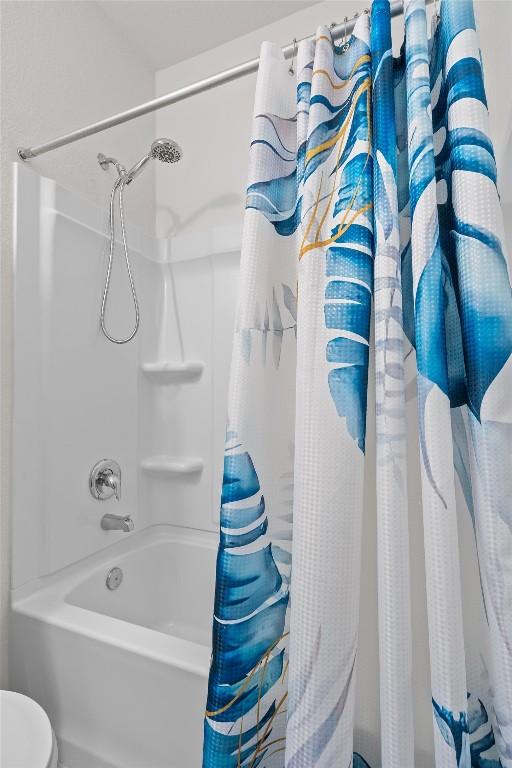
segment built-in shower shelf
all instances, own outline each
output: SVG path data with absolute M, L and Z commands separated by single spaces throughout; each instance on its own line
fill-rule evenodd
M 162 455 L 147 458 L 140 463 L 144 472 L 173 475 L 184 475 L 199 474 L 205 465 L 202 459 L 194 457 L 177 457 Z
M 177 362 L 165 361 L 157 361 L 155 362 L 147 362 L 142 364 L 142 369 L 146 374 L 171 380 L 193 380 L 200 377 L 204 368 L 204 363 L 200 361 Z

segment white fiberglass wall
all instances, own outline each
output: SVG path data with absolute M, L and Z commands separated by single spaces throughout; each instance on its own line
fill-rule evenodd
M 137 530 L 160 522 L 214 531 L 221 469 L 227 381 L 235 299 L 239 249 L 238 234 L 227 228 L 211 228 L 200 235 L 157 240 L 128 224 L 130 252 L 141 310 L 141 328 L 133 342 L 115 346 L 100 333 L 98 315 L 104 280 L 107 248 L 106 211 L 21 165 L 16 165 L 16 227 L 14 344 L 13 529 L 13 583 L 15 587 L 74 562 L 129 534 L 103 531 L 99 525 L 104 512 L 132 515 Z M 133 307 L 121 251 L 117 253 L 106 320 L 112 333 L 121 335 L 133 326 Z M 122 467 L 122 500 L 97 501 L 89 494 L 88 479 L 92 466 L 103 457 L 116 459 Z M 136 184 L 125 193 L 136 195 Z

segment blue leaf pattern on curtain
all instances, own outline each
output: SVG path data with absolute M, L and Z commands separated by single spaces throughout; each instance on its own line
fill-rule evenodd
M 328 28 L 318 28 L 315 42 L 302 44 L 297 60 L 298 88 L 297 143 L 300 158 L 298 196 L 302 201 L 298 243 L 297 384 L 293 543 L 293 595 L 290 620 L 289 697 L 285 758 L 286 768 L 326 768 L 332 764 L 349 765 L 353 761 L 359 588 L 367 386 L 373 271 L 372 163 L 370 137 L 371 75 L 368 14 L 361 16 L 346 46 L 334 46 Z
M 228 433 L 225 456 L 222 494 L 220 542 L 217 561 L 217 586 L 214 610 L 213 635 L 214 652 L 210 672 L 205 729 L 205 743 L 213 761 L 204 763 L 221 768 L 236 768 L 240 766 L 257 766 L 276 746 L 273 725 L 282 709 L 283 702 L 267 696 L 283 677 L 286 639 L 285 622 L 288 603 L 288 587 L 274 559 L 272 545 L 267 539 L 268 521 L 265 500 L 252 459 L 240 444 L 236 434 Z M 258 709 L 257 723 L 247 728 L 243 726 L 243 717 L 253 709 Z
M 468 721 L 471 756 L 463 746 L 460 765 L 512 766 L 512 626 L 509 608 L 505 608 L 507 591 L 504 570 L 509 559 L 512 485 L 503 468 L 503 456 L 512 455 L 511 408 L 502 395 L 511 384 L 512 303 L 499 201 L 496 190 L 496 167 L 488 129 L 487 107 L 471 0 L 452 2 L 443 2 L 441 15 L 427 52 L 426 31 L 417 32 L 423 3 L 409 3 L 405 51 L 395 65 L 398 165 L 398 190 L 401 225 L 402 284 L 404 293 L 404 331 L 417 350 L 419 375 L 420 441 L 426 480 L 438 493 L 440 485 L 433 476 L 425 430 L 429 380 L 436 383 L 447 397 L 451 407 L 450 429 L 444 415 L 445 435 L 453 434 L 453 462 L 476 537 L 476 551 L 463 553 L 463 574 L 476 567 L 481 579 L 481 611 L 477 622 L 466 623 L 464 640 L 469 661 L 466 684 L 490 714 L 488 730 L 482 743 Z M 439 223 L 435 252 L 438 286 L 420 294 L 414 323 L 414 295 L 422 286 L 414 284 L 414 245 L 410 245 L 417 197 L 425 193 L 429 175 L 435 183 L 436 206 L 429 204 Z M 405 94 L 406 66 L 412 68 L 418 53 L 418 36 L 429 71 L 427 109 L 432 111 L 431 150 L 418 149 L 416 130 L 412 147 L 406 145 Z M 411 120 L 422 113 L 412 100 L 418 97 L 418 80 L 411 78 L 408 92 Z M 436 731 L 441 737 L 439 710 L 457 721 L 459 708 L 437 704 L 434 713 Z M 441 621 L 438 630 L 431 626 L 431 660 L 436 666 L 436 643 L 443 630 Z M 435 344 L 424 343 L 418 333 L 418 321 L 427 323 L 423 336 L 438 339 Z M 435 169 L 424 170 L 433 152 Z M 487 418 L 482 420 L 482 403 L 487 403 Z M 490 657 L 484 652 L 491 640 Z M 461 641 L 454 642 L 454 657 Z M 459 704 L 465 687 L 460 685 Z M 436 766 L 445 764 L 437 755 Z
M 326 350 L 327 361 L 331 364 L 328 376 L 329 388 L 339 416 L 344 417 L 350 434 L 364 452 L 366 417 L 366 400 L 371 299 L 373 283 L 372 232 L 371 222 L 372 194 L 371 176 L 372 170 L 369 135 L 371 69 L 368 42 L 353 35 L 348 52 L 334 46 L 325 66 L 314 66 L 313 74 L 316 78 L 310 91 L 303 177 L 300 182 L 309 202 L 303 211 L 302 232 L 299 259 L 314 259 L 325 252 L 325 277 L 330 278 L 325 285 L 324 321 L 326 328 L 334 331 Z M 316 85 L 320 79 L 327 80 L 327 84 Z M 325 31 L 317 39 L 328 38 Z
M 446 732 L 440 728 L 439 711 L 450 713 L 467 730 L 466 696 L 467 692 L 459 553 L 450 411 L 441 250 L 439 236 L 429 70 L 429 54 L 424 0 L 407 0 L 404 7 L 406 28 L 405 61 L 406 74 L 409 188 L 409 203 L 411 222 L 412 283 L 414 302 L 414 320 L 416 349 L 423 516 L 432 697 L 438 709 L 433 706 L 436 766 L 470 768 L 469 738 L 461 741 L 460 750 L 447 748 Z
M 472 3 L 468 0 L 445 3 L 431 48 L 430 77 L 441 251 L 443 255 L 443 279 L 448 367 L 448 389 L 453 417 L 457 411 L 461 434 L 466 429 L 466 463 L 459 462 L 458 472 L 474 525 L 483 599 L 484 642 L 476 633 L 467 639 L 468 650 L 473 646 L 484 654 L 489 672 L 489 691 L 476 691 L 474 680 L 468 680 L 468 689 L 477 694 L 483 710 L 491 721 L 486 736 L 488 766 L 501 764 L 493 757 L 499 755 L 503 766 L 512 766 L 512 621 L 505 574 L 512 544 L 512 482 L 503 457 L 512 455 L 512 413 L 510 391 L 512 384 L 512 294 L 505 253 L 502 215 L 496 188 L 496 164 L 489 134 L 487 105 Z M 472 760 L 477 746 L 469 715 Z
M 373 0 L 370 32 L 368 15 L 363 14 L 346 46 L 335 46 L 326 26 L 298 47 L 295 85 L 279 48 L 264 43 L 256 92 L 240 279 L 240 292 L 231 373 L 213 629 L 213 648 L 204 732 L 203 768 L 377 768 L 411 768 L 423 752 L 411 713 L 432 701 L 434 768 L 512 768 L 512 589 L 510 582 L 512 539 L 512 470 L 505 458 L 512 455 L 512 299 L 481 65 L 471 0 L 444 0 L 429 41 L 425 0 L 405 0 L 405 40 L 400 57 L 392 58 L 390 0 Z M 367 649 L 358 636 L 364 462 L 372 290 L 374 294 L 376 408 L 379 680 L 357 679 L 357 658 Z M 416 383 L 424 534 L 431 696 L 414 689 L 409 553 L 405 399 Z M 356 701 L 380 697 L 380 739 L 377 722 Z

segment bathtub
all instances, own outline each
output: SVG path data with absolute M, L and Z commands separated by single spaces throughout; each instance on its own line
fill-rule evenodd
M 217 537 L 211 534 L 168 526 L 155 526 L 130 536 L 117 535 L 119 540 L 106 549 L 34 584 L 13 591 L 11 631 L 12 687 L 36 699 L 48 712 L 59 741 L 59 756 L 65 768 L 198 768 L 201 764 L 202 725 L 210 657 L 212 611 Z M 106 585 L 107 573 L 117 565 L 124 574 L 119 588 L 110 591 Z

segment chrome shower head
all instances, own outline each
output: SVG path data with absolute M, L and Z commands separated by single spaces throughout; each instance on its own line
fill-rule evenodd
M 174 163 L 180 161 L 183 155 L 183 152 L 180 146 L 173 140 L 165 138 L 161 138 L 154 141 L 151 146 L 151 156 L 154 158 L 167 163 Z
M 161 138 L 156 140 L 151 144 L 150 152 L 142 157 L 126 174 L 125 184 L 130 184 L 152 158 L 168 163 L 174 163 L 179 161 L 183 154 L 181 149 L 177 143 L 171 139 Z

